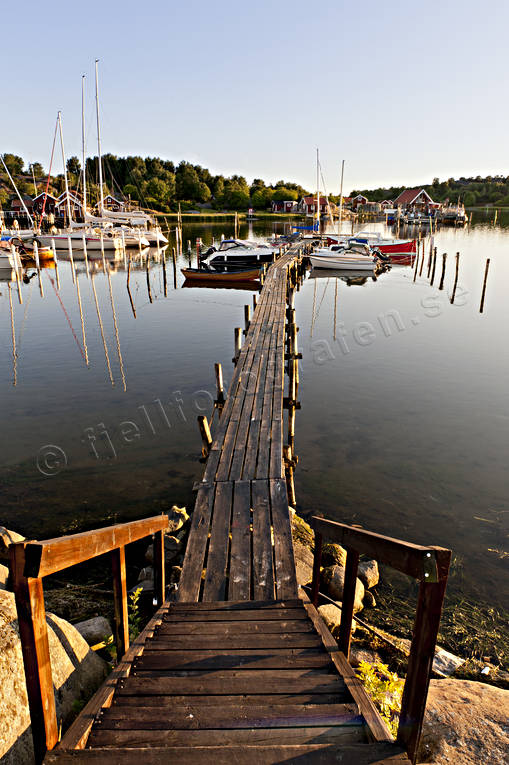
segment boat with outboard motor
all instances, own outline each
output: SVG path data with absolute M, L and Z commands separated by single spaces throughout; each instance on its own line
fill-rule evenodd
M 185 268 L 181 269 L 182 274 L 185 276 L 186 280 L 197 280 L 203 282 L 209 282 L 230 283 L 252 281 L 260 279 L 261 267 L 254 268 L 234 269 L 229 268 L 225 269 L 218 268 L 218 269 L 207 267 L 201 267 L 199 268 Z
M 235 239 L 224 239 L 220 244 L 218 248 L 214 246 L 209 247 L 201 256 L 201 262 L 209 266 L 228 265 L 232 265 L 240 267 L 245 266 L 251 266 L 266 263 L 271 263 L 279 253 L 279 247 L 275 247 L 245 240 Z

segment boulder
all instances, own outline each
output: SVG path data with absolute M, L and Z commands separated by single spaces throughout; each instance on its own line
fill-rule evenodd
M 296 568 L 297 581 L 299 585 L 306 585 L 312 581 L 313 565 L 313 554 L 311 550 L 308 546 L 304 545 L 298 541 L 294 541 L 294 556 Z
M 311 527 L 301 518 L 296 513 L 293 514 L 291 519 L 292 527 L 292 537 L 294 542 L 299 542 L 313 550 L 314 547 L 314 533 Z
M 181 529 L 184 524 L 189 520 L 189 516 L 185 508 L 180 508 L 175 505 L 167 512 L 169 523 L 168 528 L 168 532 L 173 534 Z
M 341 619 L 341 607 L 334 606 L 333 604 L 325 604 L 318 607 L 318 612 L 335 638 L 338 638 Z M 355 631 L 357 626 L 355 620 L 353 620 L 351 629 L 352 635 Z
M 9 575 L 9 571 L 8 566 L 0 565 L 0 589 L 5 590 L 9 589 L 8 583 Z
M 138 577 L 138 581 L 140 582 L 144 580 L 154 580 L 154 568 L 151 566 L 147 566 L 141 569 Z
M 326 567 L 337 564 L 345 567 L 347 554 L 346 550 L 338 544 L 333 543 L 329 543 L 322 546 L 322 565 Z
M 372 608 L 376 606 L 376 601 L 374 595 L 368 590 L 366 590 L 365 593 L 364 597 L 363 602 L 364 607 L 368 608 Z
M 34 761 L 24 670 L 15 603 L 13 593 L 0 590 L 0 687 L 2 691 L 0 695 L 0 759 L 3 765 L 31 765 Z M 55 690 L 57 719 L 65 726 L 75 714 L 76 702 L 84 702 L 90 698 L 107 674 L 107 664 L 93 652 L 78 631 L 66 621 L 48 613 L 46 617 L 48 626 L 48 636 L 52 671 Z
M 379 581 L 379 571 L 377 562 L 373 560 L 368 560 L 366 561 L 360 561 L 358 568 L 358 576 L 366 588 L 369 589 L 377 585 Z
M 349 658 L 350 664 L 354 667 L 359 667 L 360 662 L 364 661 L 370 664 L 374 664 L 382 662 L 382 658 L 375 650 L 352 643 L 350 649 L 350 654 Z
M 170 576 L 170 583 L 173 584 L 178 584 L 182 571 L 182 567 L 180 566 L 172 566 Z
M 445 680 L 431 680 L 418 759 L 418 763 L 427 762 L 436 765 L 449 765 L 456 763 L 463 765 L 478 765 L 483 762 L 493 765 L 506 763 L 509 750 L 509 729 L 506 712 L 509 708 L 509 691 L 475 681 L 447 679 Z
M 106 618 L 101 616 L 97 616 L 74 624 L 75 628 L 91 647 L 106 640 L 112 636 L 112 629 L 110 624 Z
M 341 601 L 343 597 L 344 579 L 346 569 L 338 565 L 334 565 L 324 569 L 322 575 L 327 594 L 333 599 L 337 601 Z M 363 600 L 365 593 L 365 588 L 361 581 L 357 578 L 356 583 L 354 607 L 354 612 L 362 611 L 363 606 Z
M 146 579 L 141 581 L 140 581 L 133 587 L 129 590 L 129 594 L 132 594 L 139 590 L 143 593 L 153 593 L 154 589 L 154 579 Z
M 164 540 L 165 560 L 166 564 L 171 564 L 172 561 L 179 555 L 182 548 L 182 541 L 174 536 L 166 536 L 165 534 Z
M 9 561 L 9 553 L 8 549 L 11 544 L 24 541 L 26 538 L 17 533 L 2 526 L 0 526 L 0 560 Z

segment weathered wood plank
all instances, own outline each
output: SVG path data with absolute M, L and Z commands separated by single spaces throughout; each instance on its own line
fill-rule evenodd
M 156 642 L 151 651 L 145 651 L 143 655 L 136 660 L 135 666 L 138 671 L 157 669 L 187 669 L 214 670 L 239 668 L 256 669 L 288 669 L 330 667 L 330 658 L 326 652 L 318 648 L 304 649 L 247 649 L 241 650 L 237 649 L 194 651 L 167 651 L 161 650 Z
M 264 600 L 275 596 L 273 553 L 269 488 L 267 481 L 253 481 L 251 485 L 252 497 L 253 550 L 253 596 L 255 600 Z
M 243 599 L 249 600 L 251 592 L 251 489 L 249 481 L 237 481 L 234 485 L 233 508 L 231 534 L 230 573 L 228 587 L 228 598 L 235 600 Z
M 313 633 L 289 633 L 249 634 L 248 623 L 247 622 L 244 634 L 233 634 L 229 636 L 228 647 L 236 649 L 294 647 L 292 648 L 320 646 L 321 640 Z M 224 639 L 221 635 L 207 634 L 203 635 L 158 635 L 158 645 L 165 650 L 197 650 L 218 648 L 225 647 Z
M 165 710 L 165 714 L 169 715 L 174 708 L 191 703 L 195 705 L 216 706 L 236 706 L 240 703 L 258 705 L 310 704 L 314 705 L 352 702 L 352 697 L 344 686 L 342 692 L 332 694 L 312 693 L 294 694 L 243 694 L 239 695 L 223 694 L 209 694 L 205 696 L 173 695 L 116 695 L 113 701 L 114 705 L 123 707 L 144 706 L 156 706 Z
M 270 694 L 335 693 L 342 694 L 344 690 L 344 680 L 339 676 L 321 673 L 317 670 L 305 671 L 301 677 L 287 677 L 288 670 L 271 670 L 267 676 L 261 676 L 264 670 L 257 671 L 241 670 L 236 672 L 232 671 L 226 680 L 223 670 L 221 677 L 205 675 L 197 677 L 131 677 L 119 681 L 117 695 L 186 695 L 201 696 L 211 694 Z
M 191 526 L 178 591 L 178 600 L 185 601 L 197 600 L 199 596 L 202 573 L 205 561 L 205 554 L 208 537 L 215 491 L 215 486 L 204 486 L 199 488 L 191 522 Z
M 95 765 L 137 765 L 141 762 L 145 765 L 167 765 L 176 761 L 181 765 L 224 765 L 277 765 L 295 763 L 299 765 L 330 765 L 335 762 L 341 762 L 341 765 L 412 765 L 399 746 L 372 744 L 368 746 L 361 744 L 343 744 L 340 751 L 341 760 L 338 760 L 338 751 L 335 744 L 310 743 L 298 745 L 236 745 L 203 746 L 191 747 L 162 747 L 100 748 L 81 751 L 55 750 L 47 754 L 45 761 L 48 765 L 74 765 L 78 762 L 89 762 Z
M 308 705 L 244 706 L 226 710 L 222 707 L 206 707 L 189 704 L 177 710 L 171 716 L 171 730 L 230 729 L 283 728 L 341 726 L 351 726 L 362 727 L 364 723 L 363 718 L 359 716 L 355 704 L 320 705 L 316 706 Z M 125 709 L 111 708 L 101 713 L 100 724 L 102 729 L 130 730 L 168 730 L 168 720 L 163 716 L 155 716 L 153 707 L 139 708 L 132 709 L 130 717 L 126 718 Z
M 213 601 L 224 599 L 226 593 L 228 561 L 229 539 L 232 509 L 233 487 L 231 482 L 216 484 L 216 489 L 206 570 L 203 591 L 203 601 Z
M 157 633 L 157 637 L 177 635 L 221 634 L 227 637 L 236 634 L 243 635 L 248 631 L 253 634 L 287 632 L 309 633 L 314 632 L 314 628 L 310 620 L 298 619 L 285 621 L 279 620 L 264 620 L 256 621 L 252 620 L 200 621 L 181 621 L 175 622 L 165 621 Z
M 297 594 L 297 585 L 290 516 L 289 511 L 286 484 L 284 479 L 270 480 L 270 490 L 273 528 L 278 531 L 274 535 L 274 548 L 275 556 L 277 597 L 281 598 L 292 597 Z

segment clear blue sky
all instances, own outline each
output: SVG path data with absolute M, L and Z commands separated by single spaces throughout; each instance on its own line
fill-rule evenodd
M 345 191 L 382 185 L 411 184 L 462 175 L 509 174 L 507 36 L 509 28 L 509 1 L 433 0 L 418 3 L 396 0 L 338 0 L 275 2 L 256 0 L 249 4 L 231 0 L 170 2 L 129 0 L 85 4 L 29 1 L 22 4 L 3 3 L 1 18 L 2 109 L 0 152 L 13 152 L 47 167 L 57 109 L 62 109 L 67 154 L 80 153 L 81 74 L 88 75 L 87 109 L 89 153 L 95 153 L 96 130 L 93 121 L 93 60 L 100 59 L 103 150 L 119 155 L 140 154 L 201 163 L 215 173 L 238 173 L 268 181 L 295 180 L 312 189 L 315 185 L 315 147 L 319 146 L 328 190 L 338 193 L 340 160 L 346 159 Z

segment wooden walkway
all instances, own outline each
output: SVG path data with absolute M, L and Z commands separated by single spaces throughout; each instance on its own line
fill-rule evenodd
M 106 683 L 67 732 L 59 746 L 46 754 L 45 763 L 93 762 L 98 764 L 149 765 L 164 763 L 230 765 L 270 765 L 274 763 L 369 765 L 411 765 L 402 747 L 397 745 L 313 605 L 297 589 L 283 455 L 283 409 L 287 268 L 298 252 L 294 247 L 270 268 L 238 360 L 198 493 L 176 603 L 165 603 L 129 650 Z
M 179 601 L 262 600 L 297 598 L 297 590 L 283 456 L 283 408 L 287 266 L 295 258 L 296 247 L 281 257 L 269 270 L 240 354 L 208 459 L 204 477 L 198 492 L 179 588 Z

